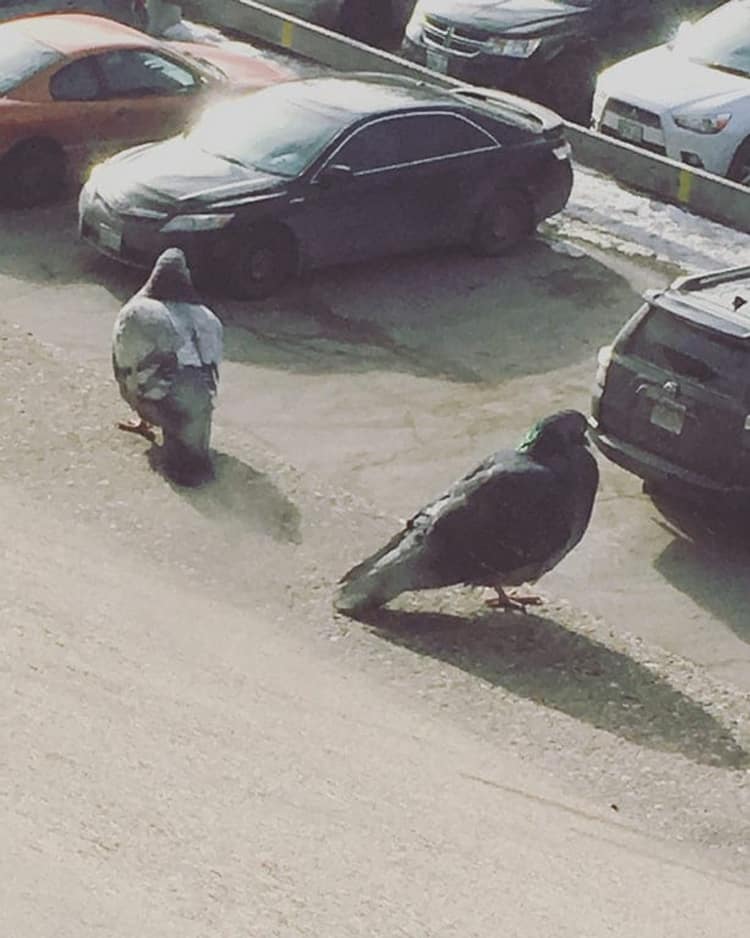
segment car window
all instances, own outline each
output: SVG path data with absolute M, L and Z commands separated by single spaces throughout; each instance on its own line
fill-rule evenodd
M 11 24 L 0 26 L 0 94 L 5 94 L 23 83 L 37 73 L 61 60 L 62 54 L 32 39 Z
M 195 89 L 198 85 L 198 80 L 187 68 L 159 54 L 150 51 L 118 50 L 97 56 L 96 60 L 104 80 L 108 96 L 113 97 L 127 97 L 151 95 L 165 95 L 185 93 Z
M 750 347 L 741 340 L 703 329 L 659 307 L 652 307 L 628 340 L 626 351 L 679 376 L 694 380 L 720 393 L 747 395 L 750 391 Z
M 750 30 L 750 8 L 743 4 L 726 3 L 693 25 L 688 25 L 681 31 L 673 42 L 674 50 L 693 61 L 715 69 L 750 77 L 750 44 L 748 40 L 748 30 Z
M 450 114 L 421 114 L 378 120 L 358 130 L 333 157 L 334 162 L 350 166 L 354 172 L 364 172 L 417 161 L 421 161 L 497 145 L 490 135 L 458 116 Z
M 101 88 L 91 56 L 76 61 L 62 68 L 51 77 L 49 88 L 51 97 L 57 101 L 90 101 L 101 97 Z

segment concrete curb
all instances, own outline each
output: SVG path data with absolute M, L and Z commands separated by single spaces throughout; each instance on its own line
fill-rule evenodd
M 634 189 L 654 195 L 662 200 L 677 204 L 694 213 L 750 233 L 750 190 L 737 184 L 604 136 L 576 125 L 566 124 L 567 132 L 577 162 L 601 172 Z M 389 53 L 373 48 L 307 22 L 278 12 L 251 0 L 184 0 L 182 7 L 186 16 L 221 28 L 235 31 L 339 70 L 364 70 L 408 75 L 446 86 L 454 86 L 462 83 Z

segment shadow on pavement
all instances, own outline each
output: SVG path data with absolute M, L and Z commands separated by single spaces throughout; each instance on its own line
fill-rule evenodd
M 483 680 L 640 745 L 662 751 L 679 753 L 697 763 L 734 769 L 750 767 L 750 757 L 717 721 L 695 702 L 633 660 L 585 636 L 571 632 L 550 619 L 536 614 L 484 614 L 471 619 L 447 614 L 380 609 L 360 618 L 388 641 L 452 665 Z
M 206 518 L 225 524 L 238 525 L 269 536 L 276 541 L 297 544 L 301 542 L 300 524 L 301 516 L 299 509 L 275 484 L 271 478 L 230 455 L 212 451 L 214 478 L 197 487 L 186 487 L 177 484 L 167 477 L 163 470 L 160 446 L 154 444 L 148 452 L 149 463 L 194 509 Z
M 722 504 L 696 503 L 654 494 L 652 500 L 674 539 L 655 560 L 655 569 L 676 589 L 688 596 L 714 616 L 724 622 L 744 641 L 750 643 L 750 509 Z
M 391 372 L 438 377 L 462 383 L 497 382 L 565 367 L 595 357 L 598 346 L 608 341 L 640 301 L 626 280 L 593 258 L 561 253 L 539 236 L 502 258 L 477 258 L 460 248 L 389 258 L 315 272 L 263 302 L 235 301 L 207 292 L 205 299 L 225 324 L 225 356 L 230 360 L 304 374 Z M 107 317 L 141 287 L 148 273 L 108 260 L 77 239 L 75 201 L 0 216 L 0 274 L 48 289 L 84 284 L 103 286 L 115 301 L 101 306 Z

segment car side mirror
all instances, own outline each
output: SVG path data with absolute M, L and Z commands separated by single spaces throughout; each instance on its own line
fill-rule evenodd
M 350 166 L 343 164 L 334 164 L 328 166 L 322 170 L 318 177 L 318 181 L 322 186 L 327 187 L 336 186 L 344 184 L 352 179 L 354 174 Z

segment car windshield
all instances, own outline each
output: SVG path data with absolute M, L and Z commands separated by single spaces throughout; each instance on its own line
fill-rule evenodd
M 687 25 L 682 28 L 672 44 L 672 49 L 692 61 L 726 72 L 750 77 L 750 3 L 728 3 L 703 18 L 693 25 Z
M 628 341 L 627 352 L 679 376 L 697 381 L 720 393 L 750 396 L 750 348 L 745 341 L 711 331 L 694 324 L 659 307 L 652 306 Z
M 348 115 L 338 110 L 326 110 L 308 102 L 293 101 L 281 94 L 267 94 L 260 92 L 244 100 L 224 103 L 206 110 L 188 134 L 189 141 L 204 151 L 236 163 L 274 174 L 291 177 L 298 176 L 348 123 Z
M 0 29 L 0 94 L 6 94 L 23 83 L 38 72 L 52 65 L 63 58 L 61 53 L 27 36 L 19 29 L 10 28 L 7 26 Z

